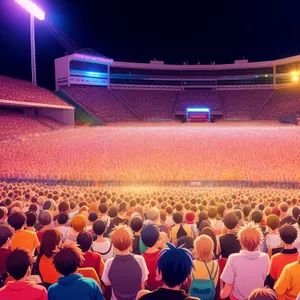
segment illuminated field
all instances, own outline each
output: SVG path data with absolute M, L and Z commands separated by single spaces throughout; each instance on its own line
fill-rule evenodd
M 112 180 L 182 180 L 225 179 L 232 180 L 236 179 L 270 181 L 300 181 L 300 128 L 293 126 L 285 126 L 274 123 L 224 124 L 172 124 L 164 124 L 122 125 L 103 127 L 68 129 L 48 133 L 38 136 L 28 136 L 21 140 L 13 140 L 0 143 L 0 177 L 17 177 L 21 176 L 49 178 Z

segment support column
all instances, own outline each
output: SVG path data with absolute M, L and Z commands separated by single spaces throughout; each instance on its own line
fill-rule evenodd
M 35 32 L 34 17 L 31 13 L 30 15 L 30 34 L 31 52 L 31 65 L 32 79 L 32 83 L 33 85 L 37 85 L 36 74 L 36 62 L 35 45 Z

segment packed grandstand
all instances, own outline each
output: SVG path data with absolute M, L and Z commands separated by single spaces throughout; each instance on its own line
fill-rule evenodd
M 56 92 L 51 92 L 22 80 L 1 76 L 0 82 L 0 299 L 58 300 L 63 299 L 101 300 L 168 299 L 204 300 L 223 299 L 253 300 L 300 299 L 300 267 L 298 253 L 300 246 L 300 154 L 300 143 L 298 122 L 300 117 L 300 91 L 296 73 L 300 58 L 294 57 L 272 62 L 252 63 L 240 61 L 230 65 L 192 65 L 174 66 L 155 61 L 148 64 L 115 62 L 85 55 L 75 54 L 56 60 Z M 188 119 L 187 108 L 209 111 L 204 117 Z M 59 67 L 67 62 L 68 68 Z

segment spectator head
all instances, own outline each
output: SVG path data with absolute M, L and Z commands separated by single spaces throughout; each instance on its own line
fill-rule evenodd
M 226 209 L 225 205 L 223 204 L 219 204 L 217 207 L 217 211 L 220 217 L 223 217 L 224 213 Z
M 234 212 L 237 217 L 239 222 L 243 222 L 244 216 L 243 212 L 241 212 L 243 211 L 239 209 L 235 209 Z
M 43 210 L 45 210 L 54 211 L 55 209 L 55 204 L 53 200 L 46 200 L 43 204 Z
M 209 262 L 213 259 L 214 255 L 213 249 L 214 251 L 214 243 L 210 236 L 209 236 L 205 234 L 202 234 L 198 237 L 197 237 L 194 243 L 194 255 L 196 259 L 206 261 L 204 262 Z
M 59 203 L 58 207 L 58 211 L 61 212 L 68 212 L 70 208 L 69 203 L 66 201 L 61 201 L 63 202 Z
M 130 222 L 130 227 L 134 233 L 136 233 L 140 231 L 142 229 L 143 225 L 143 221 L 140 216 L 139 218 L 138 216 L 136 217 L 134 217 Z
M 40 225 L 45 226 L 50 225 L 53 219 L 52 213 L 51 212 L 47 210 L 44 210 L 39 214 L 38 219 L 39 224 L 42 224 Z
M 194 239 L 192 237 L 186 236 L 182 236 L 184 237 L 180 237 L 177 242 L 177 247 L 182 247 L 187 249 L 191 252 L 193 251 L 194 247 Z
M 68 220 L 69 220 L 69 216 L 68 213 L 62 212 L 60 213 L 59 214 L 57 218 L 57 222 L 59 225 L 63 225 L 67 224 Z
M 258 288 L 252 291 L 250 295 L 248 296 L 248 300 L 278 300 L 278 295 L 271 289 L 266 287 L 264 288 Z
M 32 227 L 36 224 L 37 220 L 37 214 L 35 212 L 31 211 L 30 211 L 26 213 L 26 226 L 28 227 Z
M 7 225 L 0 225 L 0 248 L 4 246 L 5 247 L 10 248 L 11 244 L 11 240 L 14 232 L 13 228 Z
M 263 215 L 261 211 L 259 210 L 253 210 L 250 214 L 250 221 L 252 221 L 256 224 L 258 224 L 262 221 Z
M 77 243 L 79 247 L 84 253 L 90 250 L 93 242 L 93 238 L 91 233 L 87 231 L 81 231 L 77 237 Z
M 276 207 L 272 207 L 271 213 L 277 215 L 279 218 L 280 216 L 280 209 L 279 208 L 275 206 Z
M 169 205 L 166 209 L 166 211 L 168 215 L 172 215 L 173 213 L 173 208 L 170 206 Z
M 279 234 L 281 239 L 284 243 L 284 244 L 288 245 L 292 245 L 295 241 L 297 238 L 298 231 L 297 230 L 294 226 L 290 225 L 285 225 L 279 229 Z
M 238 219 L 235 213 L 233 212 L 229 213 L 228 213 L 224 216 L 223 221 L 225 226 L 228 230 L 232 230 L 236 228 L 238 224 Z
M 160 233 L 159 228 L 156 226 L 152 224 L 149 224 L 144 227 L 141 232 L 141 238 L 144 244 L 147 248 L 151 248 L 151 247 L 155 246 L 159 239 Z
M 158 208 L 153 207 L 149 209 L 147 213 L 147 219 L 154 222 L 155 221 L 159 220 L 160 216 L 160 212 Z
M 244 206 L 242 211 L 243 211 L 244 216 L 247 218 L 249 217 L 251 211 L 251 207 L 249 206 Z
M 258 225 L 257 226 L 254 222 L 250 222 L 250 223 L 240 229 L 238 233 L 238 238 L 243 249 L 252 252 L 257 250 L 260 245 L 262 241 L 263 236 L 261 231 Z
M 121 202 L 119 206 L 119 212 L 123 213 L 126 212 L 127 208 L 127 203 L 125 202 Z
M 35 212 L 36 213 L 38 209 L 37 205 L 35 204 L 31 204 L 28 209 L 28 211 L 33 212 Z
M 183 217 L 182 213 L 178 212 L 175 212 L 173 215 L 173 221 L 177 224 L 181 224 L 183 221 Z
M 70 201 L 69 206 L 70 206 L 70 210 L 72 211 L 76 209 L 77 205 L 75 201 Z
M 105 204 L 100 204 L 98 208 L 100 213 L 103 214 L 107 213 L 108 209 L 107 205 Z
M 96 220 L 93 224 L 93 230 L 95 234 L 99 236 L 103 235 L 106 229 L 106 225 L 104 221 L 100 219 Z
M 54 252 L 60 245 L 62 241 L 62 234 L 58 230 L 52 229 L 48 229 L 43 233 L 42 238 L 41 246 L 40 251 L 40 256 L 44 255 L 48 258 L 50 258 L 53 256 Z
M 177 248 L 173 245 L 171 243 L 167 243 L 168 248 L 164 249 L 160 252 L 159 258 L 157 264 L 158 274 L 157 279 L 163 281 L 168 287 L 173 288 L 182 284 L 189 276 L 193 268 L 193 259 L 191 253 L 187 250 L 183 248 Z
M 195 218 L 195 213 L 193 212 L 188 212 L 185 217 L 186 221 L 186 224 L 194 224 Z
M 10 275 L 11 276 L 17 281 L 23 278 L 24 278 L 28 277 L 31 273 L 32 268 L 33 264 L 33 259 L 28 250 L 22 249 L 18 249 L 17 247 L 7 258 L 5 264 L 7 270 Z
M 108 215 L 110 218 L 114 218 L 117 217 L 118 213 L 118 209 L 117 208 L 113 206 L 114 207 L 111 207 L 108 211 Z
M 293 219 L 297 220 L 300 214 L 300 210 L 299 207 L 293 207 L 292 209 L 292 213 Z
M 88 218 L 89 222 L 93 222 L 97 220 L 98 218 L 98 216 L 96 212 L 93 211 L 89 213 Z
M 212 219 L 215 219 L 217 216 L 218 212 L 216 207 L 212 206 L 213 207 L 209 207 L 208 212 L 208 217 Z
M 180 204 L 176 204 L 175 208 L 177 212 L 181 212 L 183 210 L 183 206 Z
M 53 258 L 53 263 L 57 272 L 64 276 L 67 276 L 72 274 L 75 273 L 80 266 L 84 261 L 84 258 L 81 250 L 77 247 L 75 243 L 71 243 L 73 244 L 66 245 L 61 247 L 59 252 L 56 253 Z
M 209 221 L 208 220 L 204 220 L 204 222 L 203 220 L 198 228 L 198 230 L 201 234 L 201 232 L 204 228 L 211 227 L 211 225 Z
M 5 222 L 7 219 L 8 211 L 6 207 L 0 207 L 0 222 Z
M 81 214 L 77 214 L 79 215 L 74 216 L 72 220 L 71 225 L 72 227 L 75 232 L 79 233 L 84 230 L 85 230 L 87 222 L 85 215 Z
M 286 213 L 288 209 L 288 205 L 284 202 L 282 202 L 281 204 L 280 202 L 279 208 L 282 213 Z
M 16 212 L 12 214 L 8 217 L 8 224 L 16 230 L 22 229 L 22 228 L 26 223 L 26 218 L 25 214 L 24 214 L 20 212 Z
M 278 216 L 274 214 L 272 214 L 267 217 L 266 224 L 269 228 L 273 230 L 277 229 L 280 223 L 280 220 Z
M 131 230 L 128 226 L 124 225 L 120 225 L 115 227 L 111 234 L 111 241 L 115 249 L 116 249 L 121 252 L 129 250 L 131 250 L 132 246 L 133 234 Z

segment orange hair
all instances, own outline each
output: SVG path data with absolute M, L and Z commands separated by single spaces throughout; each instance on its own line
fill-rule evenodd
M 75 231 L 79 233 L 85 229 L 87 222 L 87 221 L 86 217 L 82 214 L 79 214 L 75 216 L 74 217 L 72 220 L 71 225 L 74 230 Z

